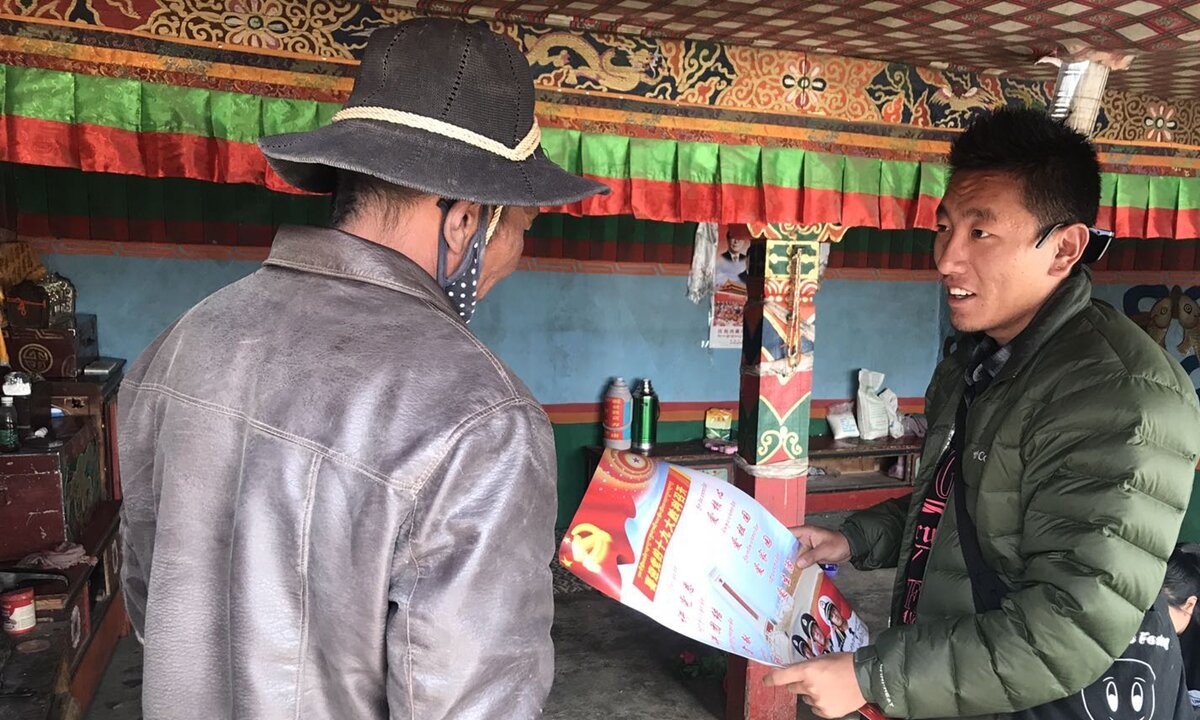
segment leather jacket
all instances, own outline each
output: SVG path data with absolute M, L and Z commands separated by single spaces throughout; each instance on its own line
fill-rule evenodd
M 553 675 L 551 577 L 557 465 L 550 423 L 526 387 L 461 323 L 440 288 L 422 269 L 401 254 L 333 229 L 284 227 L 262 269 L 200 302 L 154 342 L 132 367 L 119 398 L 120 454 L 123 476 L 123 584 L 130 618 L 145 646 L 143 706 L 147 720 L 166 718 L 415 718 L 538 718 Z

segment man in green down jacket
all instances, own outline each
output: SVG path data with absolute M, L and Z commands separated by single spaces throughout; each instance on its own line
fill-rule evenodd
M 915 718 L 959 717 L 1010 713 L 1066 697 L 1089 685 L 1123 653 L 1158 594 L 1191 492 L 1200 442 L 1200 411 L 1192 384 L 1178 363 L 1119 311 L 1091 299 L 1089 228 L 1097 218 L 1101 176 L 1095 152 L 1086 138 L 1034 110 L 1000 110 L 977 121 L 951 148 L 952 177 L 938 212 L 935 257 L 954 327 L 962 333 L 957 348 L 936 370 L 925 399 L 929 429 L 912 498 L 890 501 L 851 516 L 839 532 L 810 526 L 795 529 L 805 549 L 801 563 L 851 561 L 861 569 L 897 567 L 891 625 L 857 653 L 832 655 L 774 672 L 766 682 L 789 687 L 823 717 L 841 717 L 872 701 L 889 716 Z M 1000 610 L 976 613 L 954 510 L 954 483 L 962 483 L 984 558 L 1009 590 Z M 954 427 L 963 394 L 969 401 L 965 427 Z M 951 432 L 962 435 L 962 461 L 955 464 Z

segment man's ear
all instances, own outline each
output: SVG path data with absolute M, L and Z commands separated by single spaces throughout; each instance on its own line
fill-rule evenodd
M 448 246 L 446 266 L 445 271 L 448 277 L 455 272 L 467 251 L 471 239 L 477 230 L 480 218 L 481 208 L 479 204 L 468 201 L 454 201 L 446 215 L 442 229 Z
M 1090 235 L 1087 226 L 1081 223 L 1076 223 L 1062 228 L 1058 233 L 1058 238 L 1054 245 L 1055 255 L 1050 270 L 1051 275 L 1057 277 L 1064 277 L 1069 276 L 1074 266 L 1078 263 L 1087 247 Z

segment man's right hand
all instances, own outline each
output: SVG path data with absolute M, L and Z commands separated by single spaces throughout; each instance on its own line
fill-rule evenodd
M 815 563 L 825 563 L 834 564 L 847 562 L 852 558 L 849 543 L 845 535 L 841 532 L 815 526 L 801 526 L 790 529 L 794 536 L 800 541 L 801 549 L 796 561 L 799 568 L 805 568 Z

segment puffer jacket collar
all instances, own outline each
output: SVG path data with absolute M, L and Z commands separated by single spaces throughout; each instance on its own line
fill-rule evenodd
M 1028 326 L 1012 342 L 1012 354 L 994 381 L 1000 383 L 1017 376 L 1037 353 L 1066 323 L 1089 305 L 1092 293 L 1092 272 L 1085 266 L 1062 282 L 1038 311 Z M 954 358 L 959 367 L 965 369 L 975 348 L 983 339 L 983 334 L 972 334 L 963 338 L 954 354 Z

